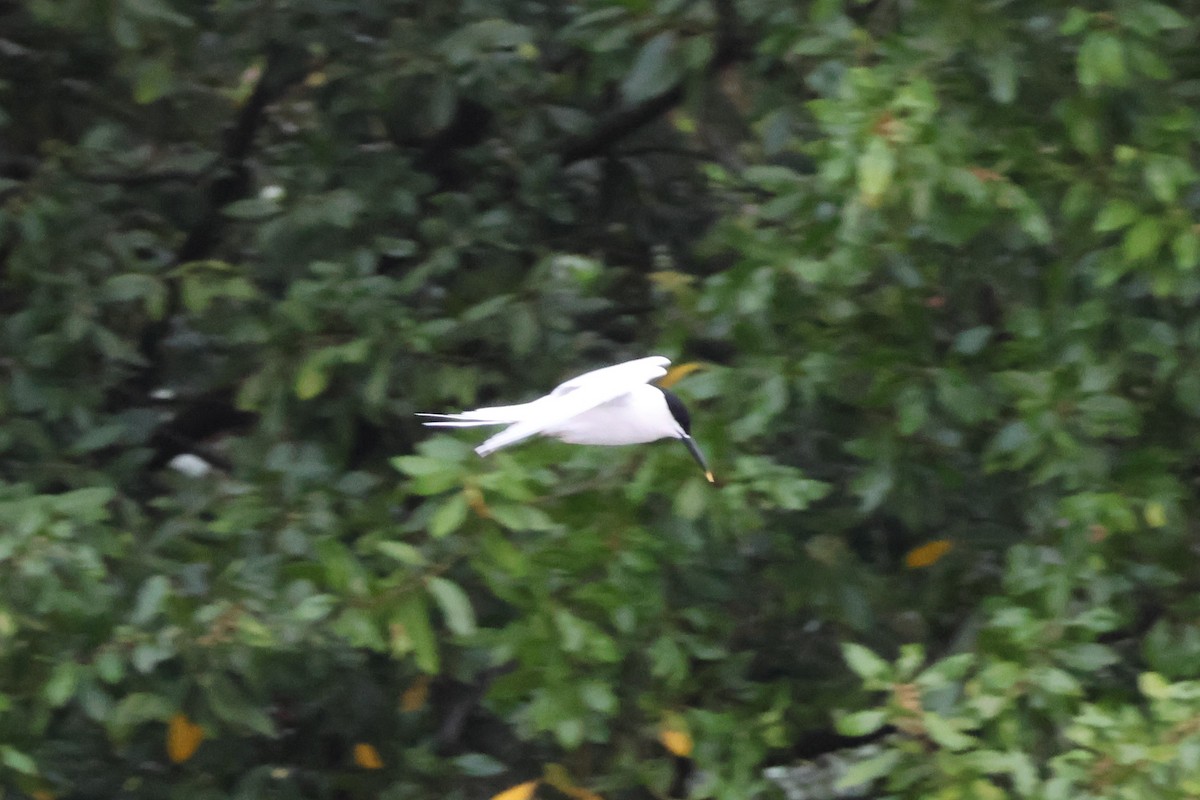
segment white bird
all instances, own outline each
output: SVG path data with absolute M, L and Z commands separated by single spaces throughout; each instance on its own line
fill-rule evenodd
M 617 445 L 645 443 L 666 438 L 680 439 L 703 469 L 709 482 L 715 482 L 714 476 L 690 434 L 690 416 L 676 394 L 648 383 L 665 375 L 671 360 L 661 356 L 651 356 L 591 371 L 560 384 L 547 395 L 525 404 L 482 408 L 455 414 L 417 414 L 431 420 L 422 423 L 427 426 L 452 428 L 503 425 L 509 426 L 489 438 L 475 449 L 482 457 L 536 435 L 551 437 L 570 444 Z

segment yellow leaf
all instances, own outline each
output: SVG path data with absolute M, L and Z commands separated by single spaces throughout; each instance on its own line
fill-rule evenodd
M 544 779 L 546 783 L 558 791 L 576 800 L 604 800 L 601 796 L 574 783 L 566 769 L 561 764 L 551 763 L 544 766 Z
M 695 118 L 683 111 L 677 109 L 669 115 L 671 123 L 682 133 L 688 134 L 695 133 L 697 129 L 697 124 Z
M 1166 510 L 1162 504 L 1157 502 L 1152 502 L 1145 507 L 1144 512 L 1144 517 L 1147 524 L 1153 528 L 1159 528 L 1165 526 L 1167 522 Z
M 686 376 L 691 373 L 704 368 L 705 365 L 699 362 L 688 362 L 671 368 L 663 378 L 657 382 L 660 387 L 665 388 L 669 388 Z
M 689 274 L 671 270 L 654 271 L 649 274 L 650 279 L 659 289 L 674 294 L 681 294 L 695 281 L 695 277 Z
M 694 744 L 686 725 L 685 720 L 678 714 L 668 712 L 660 728 L 659 735 L 659 741 L 673 755 L 686 758 L 690 756 L 693 750 Z
M 166 747 L 168 756 L 171 762 L 178 764 L 189 760 L 195 753 L 204 738 L 204 733 L 202 727 L 194 723 L 185 715 L 181 713 L 176 713 L 169 719 L 166 737 Z
M 297 397 L 302 400 L 308 400 L 314 398 L 322 393 L 328 385 L 329 379 L 320 351 L 307 359 L 300 369 L 295 379 L 294 390 Z
M 687 757 L 691 754 L 693 747 L 693 742 L 689 734 L 683 731 L 669 730 L 664 730 L 660 732 L 660 741 L 667 750 L 676 756 Z
M 381 758 L 376 748 L 372 744 L 359 742 L 355 744 L 353 750 L 354 763 L 358 766 L 365 769 L 380 769 L 384 766 Z
M 403 692 L 400 699 L 400 707 L 403 712 L 414 712 L 424 707 L 428 697 L 430 679 L 428 675 L 420 675 Z
M 928 567 L 937 562 L 952 549 L 953 543 L 948 540 L 933 540 L 912 549 L 905 555 L 905 562 L 908 568 L 913 569 Z
M 470 508 L 479 517 L 485 519 L 491 518 L 491 512 L 487 505 L 482 492 L 479 488 L 473 485 L 466 485 L 463 490 L 464 495 Z
M 531 800 L 540 781 L 535 780 L 523 783 L 509 788 L 493 796 L 490 800 Z

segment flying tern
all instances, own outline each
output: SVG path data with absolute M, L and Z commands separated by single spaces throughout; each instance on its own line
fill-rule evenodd
M 676 394 L 649 383 L 666 374 L 670 359 L 660 356 L 651 356 L 591 371 L 566 381 L 541 398 L 523 404 L 482 408 L 454 414 L 417 414 L 427 420 L 423 424 L 430 427 L 463 428 L 496 425 L 508 425 L 474 449 L 482 457 L 536 435 L 554 438 L 570 444 L 603 445 L 640 444 L 668 438 L 680 439 L 701 467 L 709 483 L 716 483 L 713 474 L 690 433 L 690 415 Z

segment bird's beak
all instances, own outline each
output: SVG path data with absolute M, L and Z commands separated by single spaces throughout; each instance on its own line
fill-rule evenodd
M 696 444 L 693 438 L 689 436 L 685 436 L 681 439 L 689 451 L 704 471 L 706 479 L 711 483 L 715 483 L 715 478 L 706 461 L 706 460 Z

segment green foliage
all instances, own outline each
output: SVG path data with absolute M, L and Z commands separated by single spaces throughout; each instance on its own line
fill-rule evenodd
M 869 738 L 874 750 L 841 781 L 902 797 L 1191 797 L 1200 792 L 1200 676 L 1194 484 L 1200 434 L 1200 162 L 1197 158 L 1200 4 L 1138 0 L 1106 5 L 791 2 L 783 0 L 412 4 L 37 0 L 0 4 L 0 747 L 0 786 L 31 796 L 481 798 L 536 777 L 572 797 L 773 797 L 763 769 Z M 670 355 L 720 486 L 710 487 L 677 443 L 615 450 L 535 442 L 479 460 L 473 433 L 422 430 L 412 413 L 524 399 L 585 368 L 655 353 Z M 188 474 L 189 454 L 211 467 Z

